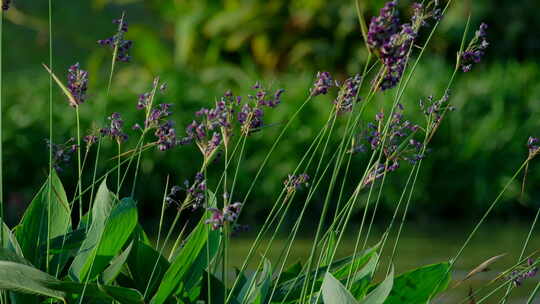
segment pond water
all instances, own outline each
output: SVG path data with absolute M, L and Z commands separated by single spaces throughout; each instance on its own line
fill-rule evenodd
M 516 263 L 518 259 L 524 242 L 530 229 L 529 222 L 499 222 L 495 223 L 487 223 L 480 229 L 458 261 L 452 274 L 452 286 L 458 281 L 463 279 L 469 272 L 491 257 L 501 254 L 507 254 L 490 266 L 490 270 L 478 274 L 464 282 L 457 287 L 451 289 L 433 303 L 478 303 L 488 292 L 501 285 L 502 280 L 492 281 L 501 273 Z M 447 261 L 455 255 L 472 229 L 474 222 L 468 223 L 442 223 L 438 222 L 420 225 L 409 224 L 404 229 L 400 238 L 394 263 L 396 273 L 401 273 L 423 265 Z M 253 241 L 252 237 L 246 235 L 231 240 L 231 264 L 240 267 Z M 309 256 L 313 236 L 303 235 L 296 240 L 286 264 L 292 264 L 298 261 L 306 261 Z M 529 295 L 539 281 L 540 275 L 528 280 L 521 286 L 514 288 L 507 303 L 517 304 L 526 303 Z M 355 238 L 355 231 L 347 233 L 338 250 L 337 256 L 342 257 L 350 255 L 354 252 Z M 277 239 L 271 244 L 268 257 L 272 260 L 277 260 L 286 242 L 287 235 Z M 396 236 L 390 236 L 383 252 L 383 265 L 380 269 L 385 272 L 394 242 Z M 533 233 L 526 252 L 526 256 L 540 249 L 540 237 L 537 229 Z M 368 246 L 376 244 L 383 233 L 383 229 L 375 229 L 368 241 Z M 505 287 L 481 303 L 497 303 L 506 290 Z M 255 257 L 260 257 L 267 248 L 268 240 L 264 240 L 262 245 L 256 252 Z M 474 298 L 475 302 L 467 298 L 471 289 L 475 294 Z M 532 303 L 540 303 L 540 294 Z M 251 263 L 247 268 L 255 269 L 255 263 Z

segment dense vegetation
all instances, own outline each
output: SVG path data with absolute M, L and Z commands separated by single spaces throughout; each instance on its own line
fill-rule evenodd
M 23 13 L 26 7 L 3 0 L 1 19 L 47 31 L 48 53 L 35 79 L 14 69 L 7 72 L 10 91 L 0 98 L 1 117 L 9 121 L 0 125 L 0 303 L 230 303 L 369 304 L 445 302 L 449 292 L 484 272 L 506 254 L 487 257 L 465 275 L 453 280 L 457 262 L 464 258 L 479 230 L 505 201 L 520 201 L 523 211 L 535 214 L 512 265 L 501 271 L 489 282 L 456 300 L 460 303 L 509 302 L 524 282 L 535 281 L 540 261 L 531 243 L 540 210 L 531 208 L 527 185 L 536 182 L 533 163 L 540 152 L 540 139 L 530 135 L 518 140 L 514 135 L 534 133 L 534 119 L 520 100 L 515 115 L 506 104 L 514 96 L 532 97 L 505 80 L 512 69 L 525 78 L 513 77 L 512 81 L 526 87 L 536 79 L 536 65 L 507 61 L 482 68 L 488 52 L 497 44 L 488 24 L 450 14 L 453 1 L 427 1 L 404 4 L 395 0 L 365 8 L 361 1 L 326 4 L 321 1 L 255 1 L 150 2 L 143 4 L 174 24 L 174 31 L 131 26 L 129 9 L 116 15 L 106 34 L 85 49 L 98 49 L 83 60 L 71 60 L 67 68 L 59 68 L 74 44 L 54 41 L 55 9 L 50 1 L 42 9 L 47 21 Z M 454 215 L 480 209 L 473 228 L 446 260 L 397 274 L 393 265 L 400 256 L 400 237 L 414 208 L 433 209 L 425 214 L 454 210 Z M 244 219 L 250 214 L 264 214 L 258 222 L 250 248 L 239 268 L 230 266 L 232 237 L 247 230 Z M 291 251 L 302 233 L 310 234 L 309 252 L 297 264 L 290 260 Z M 43 183 L 25 205 L 25 187 L 17 188 L 17 179 L 27 182 L 24 172 Z M 501 149 L 521 156 L 511 161 L 502 154 L 472 160 L 473 155 Z M 336 256 L 346 237 L 355 247 L 346 259 Z M 444 25 L 460 35 L 446 40 L 435 37 Z M 285 234 L 278 258 L 269 259 L 277 236 Z M 540 290 L 540 283 L 527 293 L 526 304 L 534 303 Z M 500 99 L 481 103 L 483 87 Z M 15 43 L 8 48 L 15 52 L 17 59 L 29 50 Z M 515 116 L 521 130 L 500 123 Z M 455 204 L 453 194 L 463 191 L 463 205 Z M 252 81 L 252 75 L 266 71 L 265 81 Z M 145 210 L 154 211 L 159 221 L 142 223 L 153 215 Z M 174 41 L 174 57 L 169 55 L 167 41 Z M 385 223 L 381 234 L 375 227 L 378 220 Z M 480 181 L 471 187 L 467 174 Z M 482 201 L 481 205 L 470 209 L 470 201 Z M 300 30 L 300 42 L 290 39 Z M 530 44 L 518 56 L 528 56 Z M 25 154 L 13 147 L 28 146 Z M 70 39 L 84 41 L 79 32 Z M 502 140 L 509 142 L 504 149 L 497 144 Z M 0 60 L 1 85 L 5 76 Z M 33 97 L 44 102 L 29 105 Z M 187 98 L 174 103 L 171 96 Z M 107 3 L 94 1 L 94 9 Z M 36 129 L 32 137 L 21 133 Z M 81 25 L 75 14 L 71 22 Z
M 125 5 L 118 1 L 84 1 L 76 3 L 54 2 L 54 66 L 63 71 L 77 60 L 90 72 L 89 92 L 91 100 L 81 111 L 81 124 L 84 131 L 92 129 L 96 111 L 102 114 L 108 77 L 107 50 L 94 47 L 95 41 L 110 34 L 110 20 L 122 9 L 129 11 L 131 29 L 127 37 L 136 38 L 132 64 L 120 65 L 107 102 L 109 110 L 121 110 L 126 121 L 136 121 L 138 113 L 132 105 L 158 73 L 169 85 L 167 100 L 176 104 L 173 116 L 182 130 L 190 120 L 193 112 L 207 105 L 229 88 L 240 95 L 248 95 L 250 86 L 258 79 L 274 88 L 286 88 L 281 110 L 268 114 L 272 121 L 282 123 L 304 97 L 314 75 L 319 70 L 329 70 L 340 80 L 359 71 L 366 53 L 360 34 L 353 1 L 196 1 L 132 1 Z M 537 125 L 540 68 L 537 63 L 539 34 L 531 30 L 539 22 L 533 15 L 535 0 L 514 5 L 512 1 L 493 6 L 490 1 L 461 1 L 453 3 L 429 47 L 430 55 L 423 58 L 405 96 L 409 103 L 443 89 L 450 72 L 444 66 L 452 64 L 468 12 L 472 12 L 472 23 L 487 22 L 498 43 L 492 43 L 483 64 L 455 81 L 452 91 L 453 103 L 463 114 L 450 117 L 431 147 L 435 150 L 426 161 L 418 182 L 412 214 L 421 217 L 443 216 L 468 217 L 485 209 L 486 197 L 507 180 L 523 155 L 523 143 Z M 4 104 L 6 131 L 4 152 L 7 158 L 22 157 L 27 160 L 6 165 L 6 188 L 13 189 L 6 197 L 11 222 L 21 215 L 35 188 L 41 183 L 47 163 L 45 140 L 48 136 L 46 117 L 41 114 L 47 110 L 48 78 L 41 67 L 41 62 L 47 62 L 47 1 L 28 3 L 20 0 L 6 16 L 4 36 L 9 45 L 4 50 Z M 265 199 L 279 189 L 283 179 L 294 166 L 297 157 L 317 127 L 324 121 L 329 102 L 322 100 L 308 105 L 293 126 L 303 130 L 300 136 L 286 136 L 270 161 L 273 171 L 265 173 L 258 190 L 260 203 L 247 210 L 250 216 L 264 217 L 264 209 L 272 202 Z M 148 152 L 142 177 L 150 190 L 137 193 L 142 202 L 159 200 L 159 189 L 168 174 L 177 184 L 189 178 L 197 169 L 190 160 L 197 155 L 192 150 L 181 148 L 171 153 Z M 516 203 L 514 194 L 521 188 L 518 180 L 495 213 L 506 217 L 534 213 L 537 190 L 533 187 Z M 75 120 L 66 107 L 54 106 L 56 126 L 53 134 L 58 142 L 72 137 Z M 252 171 L 262 159 L 262 153 L 254 153 L 239 173 L 241 191 L 245 191 Z M 279 129 L 273 126 L 253 144 L 247 143 L 248 151 L 260 151 L 271 145 Z M 377 13 L 383 1 L 370 1 L 366 11 L 366 20 Z M 399 193 L 388 188 L 383 201 L 390 210 Z M 160 208 L 150 203 L 142 206 L 156 218 Z M 68 168 L 61 174 L 72 181 L 77 178 L 75 170 Z M 530 170 L 528 180 L 532 185 L 540 179 L 535 170 Z M 401 3 L 402 15 L 408 17 L 411 13 L 407 3 Z M 391 179 L 403 180 L 407 177 L 399 171 Z M 40 167 L 39 174 L 19 174 Z M 115 148 L 105 145 L 104 150 L 115 154 Z M 54 99 L 63 98 L 55 90 Z

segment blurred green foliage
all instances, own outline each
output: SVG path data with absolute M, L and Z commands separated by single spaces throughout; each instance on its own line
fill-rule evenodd
M 81 107 L 83 131 L 102 126 L 109 112 L 120 111 L 129 125 L 142 120 L 142 114 L 135 109 L 137 95 L 149 90 L 153 76 L 158 75 L 169 84 L 169 92 L 161 101 L 176 104 L 174 118 L 180 131 L 192 120 L 194 111 L 210 104 L 228 88 L 243 96 L 250 93 L 249 87 L 258 79 L 272 88 L 286 88 L 283 104 L 267 117 L 267 121 L 277 124 L 250 138 L 247 157 L 240 171 L 238 193 L 245 193 L 258 167 L 283 124 L 306 97 L 316 71 L 329 70 L 339 79 L 360 71 L 366 56 L 353 0 L 284 0 L 197 0 L 96 0 L 53 2 L 54 69 L 60 74 L 77 61 L 90 72 L 89 101 Z M 471 24 L 475 26 L 481 21 L 489 22 L 491 43 L 487 59 L 470 73 L 459 75 L 452 91 L 452 103 L 458 107 L 445 123 L 432 146 L 432 151 L 424 164 L 414 197 L 413 216 L 475 216 L 490 202 L 526 156 L 526 141 L 529 135 L 539 135 L 540 91 L 539 34 L 531 30 L 540 27 L 535 0 L 523 0 L 494 4 L 487 0 L 472 1 L 454 1 L 418 69 L 404 100 L 407 114 L 419 120 L 418 100 L 431 94 L 440 95 L 450 74 L 468 13 L 472 14 Z M 20 213 L 44 178 L 47 167 L 47 154 L 44 141 L 48 136 L 48 76 L 39 64 L 48 60 L 47 0 L 17 1 L 4 22 L 4 109 L 6 197 L 12 217 Z M 272 203 L 286 176 L 293 168 L 326 119 L 331 103 L 330 98 L 317 98 L 310 103 L 276 151 L 256 188 L 246 212 L 250 216 L 263 216 L 262 210 Z M 154 151 L 145 154 L 137 196 L 150 215 L 156 215 L 167 174 L 175 184 L 191 177 L 197 170 L 199 155 L 194 147 L 182 147 L 166 153 Z M 94 41 L 111 36 L 114 29 L 111 20 L 120 16 L 126 10 L 130 26 L 128 38 L 134 40 L 133 63 L 118 65 L 110 97 L 105 94 L 110 62 L 110 52 L 98 46 Z M 502 217 L 529 214 L 538 206 L 540 174 L 533 163 L 528 172 L 526 194 L 520 197 L 520 182 L 512 186 L 497 214 Z M 54 141 L 61 142 L 75 135 L 75 114 L 55 87 L 54 96 Z M 386 211 L 392 209 L 406 178 L 406 167 L 388 179 L 384 199 Z M 377 97 L 372 110 L 364 119 L 369 120 L 375 111 L 391 102 L 392 92 Z M 383 5 L 384 1 L 376 0 L 364 7 L 367 20 Z M 64 184 L 76 180 L 74 169 L 63 172 Z M 409 18 L 408 1 L 400 1 L 404 18 Z M 362 170 L 360 156 L 353 164 L 352 174 Z M 104 160 L 113 156 L 114 148 L 106 144 Z

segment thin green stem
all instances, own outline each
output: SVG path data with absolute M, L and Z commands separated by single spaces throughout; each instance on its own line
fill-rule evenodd
M 117 160 L 117 191 L 116 196 L 119 201 L 120 199 L 120 192 L 121 168 L 121 144 L 119 140 L 117 142 L 117 151 L 118 155 Z
M 78 173 L 77 186 L 79 189 L 79 220 L 82 220 L 83 214 L 83 202 L 81 193 L 80 193 L 82 189 L 82 175 L 81 154 L 81 138 L 80 131 L 81 127 L 80 126 L 80 117 L 79 108 L 77 105 L 75 109 L 76 114 L 77 134 L 77 147 L 78 145 L 77 154 L 77 163 Z
M 3 244 L 4 219 L 3 180 L 3 116 L 4 114 L 3 109 L 3 100 L 2 96 L 3 88 L 2 86 L 3 82 L 3 43 L 3 24 L 4 12 L 5 11 L 1 10 L 0 15 L 0 230 L 0 244 Z M 0 301 L 2 304 L 7 303 L 7 291 L 1 291 Z M 51 152 L 48 154 L 51 155 Z
M 47 248 L 45 257 L 46 265 L 46 271 L 49 272 L 49 264 L 50 242 L 50 233 L 52 193 L 52 172 L 53 168 L 52 161 L 52 151 L 53 137 L 52 133 L 53 127 L 53 82 L 52 73 L 49 73 L 49 140 L 51 147 L 49 150 L 49 171 L 48 186 L 49 190 L 47 196 L 48 209 L 47 212 L 47 237 L 46 244 Z M 52 28 L 52 0 L 48 0 L 48 8 L 49 52 L 49 66 L 52 72 L 53 68 L 53 51 Z
M 4 222 L 4 213 L 3 174 L 3 118 L 4 114 L 3 101 L 3 24 L 4 14 L 3 9 L 0 13 L 0 225 L 2 225 L 1 229 L 5 229 L 3 228 Z M 4 243 L 3 242 L 3 233 L 0 233 L 0 244 Z M 52 152 L 49 152 L 49 157 L 52 158 Z
M 107 109 L 107 101 L 110 95 L 112 84 L 113 77 L 117 60 L 118 48 L 117 42 L 114 47 L 113 54 L 111 60 L 110 70 L 106 92 L 106 99 L 103 105 L 103 109 L 102 113 L 103 117 L 106 117 Z M 99 139 L 96 154 L 95 164 L 94 166 L 91 186 L 90 203 L 90 210 L 92 207 L 94 195 L 94 185 L 96 184 L 96 180 L 99 162 L 101 148 L 102 146 L 102 140 Z M 123 25 L 125 18 L 125 12 L 122 13 L 121 21 L 118 27 L 118 31 L 120 31 Z M 84 295 L 84 289 L 81 298 L 81 302 Z
M 206 249 L 207 273 L 207 296 L 208 304 L 212 304 L 212 295 L 211 297 L 212 292 L 211 291 L 212 289 L 210 276 L 211 276 L 210 246 L 207 242 Z M 207 176 L 207 171 L 206 160 L 205 158 L 203 165 L 203 169 L 204 179 L 207 180 L 208 174 Z M 205 196 L 207 202 L 209 197 L 208 187 L 206 187 L 205 190 Z M 210 228 L 211 230 L 210 225 L 205 225 L 207 231 L 206 231 L 208 235 L 211 233 Z
M 227 280 L 228 258 L 228 254 L 227 249 L 228 251 L 229 235 L 229 223 L 225 222 L 223 226 L 222 232 L 223 242 L 222 268 L 222 280 L 224 291 L 225 295 L 227 291 Z M 227 182 L 228 174 L 227 165 L 229 161 L 228 142 L 226 141 L 224 145 L 225 157 L 223 192 L 223 207 L 225 208 L 229 203 L 229 199 L 227 191 Z M 226 304 L 226 300 L 224 296 L 224 304 Z
M 532 304 L 533 302 L 533 301 L 540 290 L 540 282 L 538 282 L 535 288 L 531 294 L 530 295 L 528 299 L 526 304 Z

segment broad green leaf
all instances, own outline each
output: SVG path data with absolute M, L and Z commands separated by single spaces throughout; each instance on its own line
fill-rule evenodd
M 355 258 L 355 260 L 348 263 L 343 266 L 338 268 L 337 270 L 333 270 L 332 273 L 337 279 L 342 280 L 348 278 L 352 274 L 353 277 L 356 277 L 356 272 L 362 269 L 367 265 L 374 256 L 377 256 L 376 248 L 372 248 L 360 254 Z
M 180 295 L 184 290 L 190 293 L 189 298 L 197 298 L 198 294 L 195 288 L 196 286 L 200 285 L 204 272 L 207 268 L 208 264 L 208 256 L 211 262 L 217 254 L 220 247 L 221 237 L 220 231 L 216 230 L 210 230 L 207 245 L 201 251 L 199 255 L 189 271 L 190 275 L 189 277 L 182 286 L 179 291 Z M 205 248 L 208 246 L 210 248 Z
M 207 303 L 211 302 L 213 303 L 225 303 L 225 299 L 226 295 L 225 292 L 225 288 L 221 280 L 220 280 L 213 275 L 208 273 L 204 270 L 201 283 L 202 287 L 200 291 L 201 299 Z M 209 285 L 211 286 L 211 291 L 208 290 Z M 210 302 L 208 298 L 210 294 L 211 301 Z M 207 282 L 210 281 L 210 284 Z M 193 301 L 192 299 L 189 300 Z
M 31 266 L 26 265 L 10 261 L 0 261 L 0 289 L 10 290 L 11 291 L 45 296 L 62 300 L 65 304 L 65 293 L 51 288 L 50 289 L 49 285 L 59 282 L 57 279 L 42 271 Z
M 33 265 L 23 257 L 8 249 L 4 248 L 0 248 L 0 261 L 8 261 L 17 263 L 22 264 L 33 267 Z
M 136 241 L 138 240 L 143 243 L 149 246 L 152 244 L 148 236 L 140 224 L 137 224 L 137 225 L 133 232 L 133 237 L 129 239 L 132 239 Z
M 249 303 L 260 304 L 264 303 L 267 294 L 270 286 L 271 280 L 272 271 L 270 261 L 265 258 L 264 261 L 263 268 L 252 274 L 246 282 L 242 287 L 237 297 L 238 303 Z
M 88 215 L 88 222 L 91 226 L 90 229 L 92 229 L 92 226 L 101 224 L 104 225 L 105 221 L 109 216 L 114 206 L 114 203 L 116 199 L 114 194 L 107 188 L 107 179 L 105 178 L 100 185 L 96 194 L 91 211 Z
M 198 298 L 200 290 L 194 287 L 198 286 L 203 278 L 204 271 L 206 270 L 209 263 L 208 260 L 212 261 L 217 254 L 222 240 L 220 230 L 210 230 L 207 243 L 203 249 L 199 253 L 197 258 L 189 271 L 190 275 L 178 290 L 180 295 L 186 290 L 189 294 L 188 298 L 193 299 Z M 217 203 L 215 196 L 210 190 L 209 195 L 209 207 L 215 207 Z
M 76 280 L 80 280 L 82 276 L 81 272 L 86 263 L 93 259 L 92 255 L 104 231 L 105 225 L 113 207 L 114 196 L 108 189 L 106 183 L 106 178 L 105 178 L 98 189 L 93 203 L 92 210 L 86 216 L 87 225 L 90 225 L 85 238 L 70 268 L 70 276 Z M 78 229 L 85 229 L 83 226 Z
M 33 265 L 23 257 L 22 251 L 15 237 L 5 223 L 1 223 L 3 224 L 2 235 L 2 256 L 0 260 L 10 261 L 28 265 L 33 267 Z M 9 296 L 12 303 L 22 303 L 26 304 L 39 303 L 39 300 L 37 296 L 28 294 L 21 293 L 9 292 Z
M 132 247 L 133 243 L 130 243 L 128 247 L 119 255 L 113 259 L 108 267 L 103 271 L 102 276 L 102 280 L 107 284 L 111 284 L 115 279 L 118 275 L 122 269 L 132 249 Z
M 337 261 L 328 266 L 321 267 L 316 270 L 318 276 L 314 279 L 315 271 L 311 272 L 310 278 L 317 280 L 315 283 L 315 289 L 319 289 L 321 287 L 325 273 L 329 272 L 338 279 L 346 279 L 352 269 L 353 273 L 357 269 L 359 269 L 369 261 L 372 256 L 378 249 L 379 245 L 376 245 L 359 253 L 355 256 L 351 256 Z M 298 299 L 301 295 L 301 291 L 306 277 L 305 274 L 297 278 L 293 278 L 285 282 L 279 284 L 273 297 L 273 301 L 283 301 L 287 295 L 287 301 Z
M 117 301 L 123 304 L 144 304 L 142 295 L 136 290 L 128 288 L 106 285 L 102 285 L 94 283 L 84 283 L 65 281 L 57 281 L 50 284 L 49 287 L 65 293 L 80 296 L 84 293 L 84 298 L 92 298 L 110 301 L 113 300 Z M 85 304 L 88 301 L 84 301 Z
M 302 265 L 300 261 L 299 261 L 289 267 L 281 273 L 281 275 L 279 279 L 279 283 L 280 283 L 296 278 L 301 273 L 302 269 Z
M 150 303 L 153 304 L 163 304 L 177 289 L 181 283 L 185 281 L 190 269 L 197 259 L 200 253 L 206 245 L 211 229 L 209 225 L 205 223 L 206 219 L 210 216 L 210 212 L 206 212 L 190 235 L 184 246 L 177 256 L 173 259 L 170 266 L 164 275 L 156 293 Z
M 48 179 L 36 195 L 26 210 L 22 219 L 15 232 L 16 237 L 23 253 L 24 257 L 39 268 L 45 264 L 46 252 L 39 252 L 40 246 L 36 245 L 64 234 L 71 228 L 71 213 L 66 194 L 62 184 L 55 171 L 52 171 L 50 175 L 50 184 Z
M 240 269 L 236 268 L 235 269 L 236 280 L 238 281 L 236 285 L 232 291 L 232 296 L 233 294 L 235 298 L 238 298 L 238 294 L 239 295 L 242 288 L 246 283 L 248 280 L 244 272 L 240 272 Z
M 130 304 L 134 304 L 138 303 L 143 304 L 144 302 L 143 296 L 137 290 L 119 287 L 116 286 L 98 285 L 100 290 L 101 290 L 115 300 L 121 303 Z
M 179 285 L 185 278 L 188 273 L 188 271 L 197 258 L 202 249 L 203 249 L 208 237 L 210 227 L 203 222 L 202 220 L 191 234 L 186 244 L 183 248 L 179 255 L 175 257 L 165 274 L 154 297 L 152 298 L 151 303 L 154 304 L 159 304 L 164 303 L 167 298 L 172 295 L 172 294 Z
M 75 230 L 63 235 L 58 236 L 50 240 L 49 249 L 52 254 L 55 254 L 67 251 L 78 250 L 84 241 L 86 236 L 86 232 L 84 228 Z M 41 244 L 41 249 L 44 251 L 47 245 L 46 242 Z
M 254 303 L 257 304 L 261 304 L 266 303 L 266 298 L 268 294 L 268 292 L 270 288 L 272 276 L 272 271 L 271 264 L 269 260 L 265 258 L 262 275 L 261 273 L 260 278 L 258 283 L 257 281 L 257 286 L 256 298 Z
M 379 257 L 377 253 L 374 253 L 368 263 L 359 271 L 351 278 L 352 283 L 350 289 L 352 295 L 357 299 L 363 298 L 366 294 L 373 277 L 378 261 Z
M 1 236 L 1 242 L 2 248 L 8 249 L 17 254 L 21 256 L 23 256 L 23 254 L 19 244 L 15 236 L 6 224 L 2 221 L 0 221 L 1 225 L 2 225 Z
M 373 290 L 363 299 L 358 304 L 383 304 L 388 297 L 392 289 L 393 284 L 394 280 L 394 272 L 393 267 L 390 273 L 385 280 L 381 283 Z M 407 303 L 406 301 L 402 303 Z
M 90 277 L 94 277 L 103 271 L 104 269 L 115 256 L 119 253 L 131 234 L 138 221 L 136 202 L 130 198 L 124 198 L 112 211 L 108 219 L 102 236 L 98 246 L 94 263 L 90 276 Z
M 71 275 L 81 281 L 87 278 L 94 278 L 106 268 L 109 263 L 120 251 L 130 236 L 137 223 L 137 212 L 136 203 L 130 198 L 125 198 L 117 205 L 112 210 L 106 221 L 102 232 L 98 237 L 95 243 L 93 243 L 95 235 L 92 238 L 92 244 L 83 244 L 79 253 L 75 258 L 72 264 L 70 271 Z M 93 223 L 90 229 L 91 230 L 98 218 L 94 217 L 92 221 Z
M 402 274 L 395 278 L 392 291 L 384 304 L 396 304 L 400 303 L 415 304 L 426 303 L 431 296 L 443 291 L 447 288 L 450 281 L 450 266 L 448 262 L 435 264 L 422 267 Z
M 359 304 L 356 300 L 340 281 L 335 278 L 332 274 L 327 272 L 323 281 L 322 287 L 321 289 L 322 293 L 322 297 L 325 304 Z
M 130 272 L 136 287 L 141 293 L 146 294 L 147 299 L 153 295 L 157 289 L 159 283 L 162 279 L 170 264 L 161 254 L 148 245 L 140 241 L 135 243 L 127 261 Z

